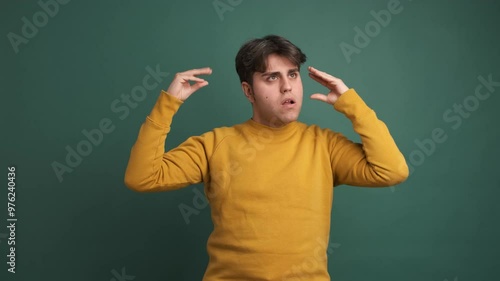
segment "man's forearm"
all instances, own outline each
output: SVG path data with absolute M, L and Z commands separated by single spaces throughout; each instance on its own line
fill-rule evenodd
M 162 91 L 150 114 L 146 118 L 139 131 L 137 139 L 131 150 L 130 156 L 125 175 L 125 184 L 130 188 L 137 191 L 144 191 L 150 188 L 156 174 L 161 165 L 162 158 L 165 151 L 165 141 L 171 125 L 173 117 L 183 102 L 164 91 Z
M 344 175 L 339 179 L 347 184 L 365 186 L 387 186 L 396 184 L 405 180 L 408 175 L 408 169 L 405 158 L 399 150 L 385 123 L 377 118 L 376 113 L 370 108 L 364 102 L 354 89 L 349 89 L 349 91 L 343 94 L 334 105 L 335 109 L 342 113 L 352 121 L 353 129 L 360 135 L 362 146 L 345 145 L 344 151 L 338 151 L 338 154 L 343 156 L 338 163 L 339 175 Z

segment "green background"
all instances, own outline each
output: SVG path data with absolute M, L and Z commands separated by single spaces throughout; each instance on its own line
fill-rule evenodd
M 219 1 L 236 5 L 219 17 L 212 1 L 72 1 L 60 8 L 27 44 L 21 44 L 17 55 L 7 36 L 11 32 L 22 35 L 22 16 L 33 22 L 33 15 L 42 9 L 35 1 L 3 1 L 1 7 L 1 163 L 3 188 L 0 192 L 0 280 L 114 280 L 113 270 L 120 273 L 122 269 L 136 280 L 201 280 L 208 261 L 206 242 L 212 228 L 209 207 L 203 209 L 186 224 L 178 208 L 181 203 L 193 206 L 193 189 L 203 190 L 200 184 L 175 191 L 150 194 L 135 193 L 124 186 L 123 178 L 130 151 L 142 123 L 154 104 L 161 89 L 166 89 L 176 72 L 207 66 L 213 68 L 209 86 L 195 93 L 176 114 L 166 149 L 173 148 L 190 136 L 201 134 L 215 127 L 228 126 L 245 121 L 251 116 L 251 108 L 242 93 L 234 67 L 234 58 L 238 49 L 246 40 L 270 34 L 281 34 L 300 47 L 309 58 L 306 63 L 343 79 L 348 86 L 354 88 L 385 123 L 410 164 L 417 164 L 406 182 L 395 187 L 376 189 L 342 186 L 336 189 L 332 215 L 331 242 L 341 244 L 329 257 L 328 265 L 332 280 L 427 280 L 495 280 L 500 274 L 500 216 L 499 141 L 499 87 L 455 129 L 443 117 L 443 113 L 473 94 L 480 75 L 500 82 L 500 39 L 498 35 L 500 4 L 495 1 L 401 1 L 402 12 L 392 15 L 391 19 L 349 63 L 339 47 L 342 42 L 354 45 L 355 27 L 363 28 L 375 19 L 369 12 L 385 9 L 390 1 Z M 64 174 L 61 183 L 50 165 L 55 161 L 65 164 L 66 146 L 75 147 L 84 137 L 80 131 L 95 129 L 103 118 L 111 119 L 115 127 L 71 173 Z M 110 108 L 110 103 L 143 82 L 147 65 L 170 73 L 123 121 Z M 323 103 L 305 98 L 299 121 L 330 128 L 358 141 L 349 120 Z M 16 258 L 16 274 L 7 273 L 7 245 L 7 168 L 16 165 Z M 429 139 L 435 128 L 442 128 L 448 138 L 423 159 L 416 156 L 420 150 L 415 141 Z M 302 73 L 305 97 L 315 92 L 325 92 L 322 86 L 308 78 L 304 67 Z

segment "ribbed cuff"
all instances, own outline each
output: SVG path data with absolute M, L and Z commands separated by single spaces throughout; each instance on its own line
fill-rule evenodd
M 173 117 L 178 110 L 180 106 L 185 102 L 167 93 L 166 91 L 162 90 L 158 98 L 156 103 L 148 117 L 150 120 L 159 125 L 168 127 L 171 123 Z
M 372 109 L 366 105 L 366 104 L 353 88 L 351 88 L 340 96 L 333 106 L 337 111 L 342 113 L 351 120 L 360 119 L 364 116 L 370 113 Z

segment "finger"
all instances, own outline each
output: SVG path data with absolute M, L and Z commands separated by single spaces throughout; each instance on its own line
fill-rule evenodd
M 204 68 L 194 69 L 183 72 L 182 74 L 191 76 L 194 75 L 210 75 L 212 73 L 212 69 L 210 67 L 206 67 Z
M 327 73 L 323 71 L 317 69 L 311 66 L 308 68 L 309 72 L 310 72 L 318 76 L 325 77 L 334 78 L 334 77 Z
M 323 94 L 317 93 L 310 95 L 311 100 L 312 99 L 322 101 L 328 103 L 327 96 Z
M 182 78 L 184 82 L 192 81 L 197 82 L 203 82 L 207 81 L 203 79 L 198 77 L 192 76 L 181 76 L 181 78 Z
M 327 73 L 314 68 L 315 67 L 310 66 L 308 69 L 310 72 L 317 76 L 319 76 L 323 78 L 328 80 L 333 81 L 337 80 L 338 78 L 331 75 Z
M 328 87 L 329 82 L 320 77 L 315 75 L 311 73 L 309 73 L 309 77 L 310 77 L 314 80 L 321 84 L 322 85 L 326 87 Z
M 202 81 L 204 82 L 200 82 L 193 85 L 191 87 L 193 91 L 193 92 L 198 90 L 203 87 L 207 86 L 209 83 L 206 81 Z

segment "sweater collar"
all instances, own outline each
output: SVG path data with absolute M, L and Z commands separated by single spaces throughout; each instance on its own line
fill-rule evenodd
M 276 128 L 268 126 L 257 122 L 250 118 L 244 123 L 249 129 L 252 133 L 266 138 L 270 138 L 278 140 L 286 139 L 294 134 L 299 126 L 300 122 L 296 121 L 293 121 L 281 127 Z

